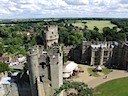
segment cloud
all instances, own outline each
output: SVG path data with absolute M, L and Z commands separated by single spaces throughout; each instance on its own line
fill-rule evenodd
M 127 17 L 128 15 L 128 0 L 1 0 L 0 7 L 1 10 L 0 15 L 0 19 L 7 18 L 27 18 L 31 17 L 36 18 L 57 17 L 99 17 L 97 16 L 106 17 L 117 17 L 115 16 L 122 17 Z
M 85 5 L 89 4 L 89 0 L 74 0 L 76 1 L 72 0 L 64 0 L 67 4 L 72 5 Z
M 121 0 L 120 3 L 124 4 L 128 4 L 128 0 Z

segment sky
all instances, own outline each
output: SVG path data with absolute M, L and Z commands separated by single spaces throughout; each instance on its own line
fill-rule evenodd
M 62 18 L 73 17 L 71 18 L 80 17 L 97 17 L 114 18 L 128 18 L 128 0 L 0 0 L 0 19 L 5 19 L 20 18 Z

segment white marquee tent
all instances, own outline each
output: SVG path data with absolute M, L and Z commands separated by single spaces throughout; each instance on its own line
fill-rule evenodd
M 98 71 L 102 71 L 102 68 L 99 64 L 95 69 Z
M 63 69 L 63 78 L 67 78 L 71 76 L 73 74 L 73 70 L 78 70 L 78 66 L 75 62 L 71 62 L 67 64 L 66 64 Z

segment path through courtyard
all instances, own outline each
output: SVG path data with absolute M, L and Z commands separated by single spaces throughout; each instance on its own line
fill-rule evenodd
M 108 74 L 106 80 L 105 77 L 107 75 L 103 75 L 98 77 L 89 76 L 89 72 L 88 74 L 87 69 L 91 66 L 83 65 L 79 65 L 82 69 L 84 72 L 83 73 L 79 73 L 78 75 L 79 77 L 78 78 L 74 78 L 73 81 L 84 82 L 90 86 L 88 87 L 92 87 L 93 88 L 101 84 L 111 80 L 125 77 L 128 77 L 128 72 L 127 72 L 123 70 L 113 70 L 113 72 L 111 72 Z
M 108 77 L 106 79 L 105 76 L 103 76 L 97 77 L 97 78 L 92 80 L 88 82 L 86 82 L 89 86 L 90 87 L 94 88 L 95 87 L 99 85 L 108 81 L 120 78 L 127 77 L 128 77 L 128 72 L 121 70 L 112 70 L 114 71 L 110 73 L 106 76 Z

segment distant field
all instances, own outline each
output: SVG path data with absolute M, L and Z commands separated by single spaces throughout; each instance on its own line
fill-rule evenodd
M 113 80 L 105 83 L 95 88 L 94 92 L 94 96 L 128 96 L 128 78 L 120 78 L 122 79 Z
M 108 27 L 112 28 L 116 26 L 117 25 L 115 25 L 111 23 L 109 22 L 111 21 L 101 20 L 84 20 L 84 22 L 88 22 L 86 24 L 82 23 L 82 22 L 75 23 L 71 23 L 75 26 L 79 26 L 78 27 L 84 28 L 85 25 L 86 25 L 89 27 L 87 28 L 91 30 L 95 27 L 93 26 L 97 26 L 99 28 L 99 32 L 102 32 L 102 30 L 104 27 Z

